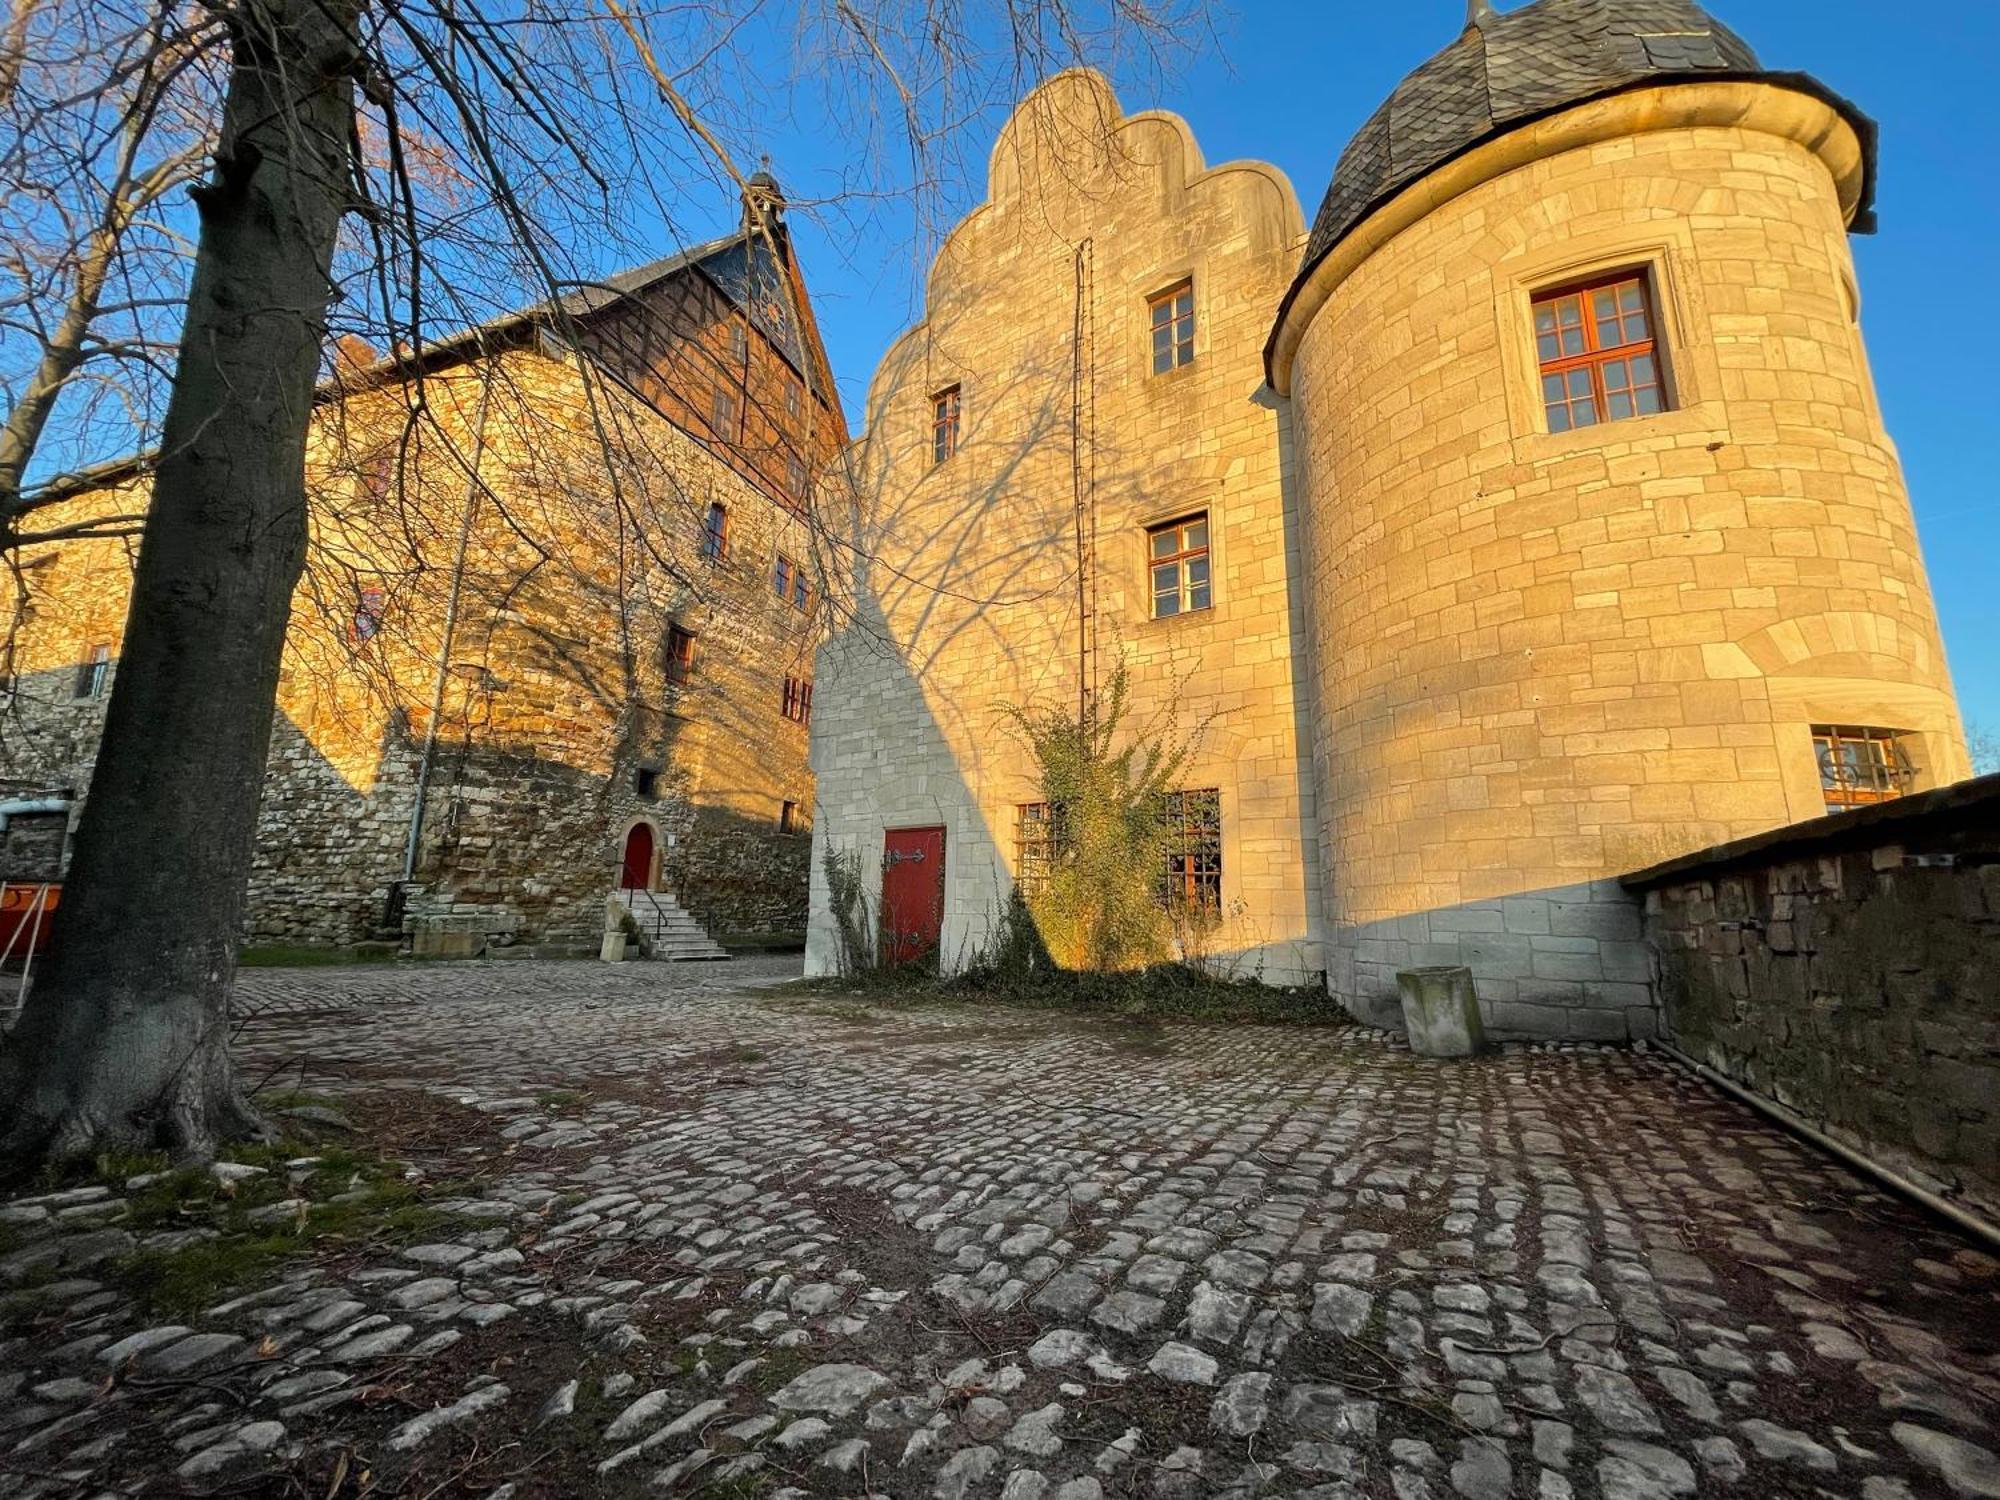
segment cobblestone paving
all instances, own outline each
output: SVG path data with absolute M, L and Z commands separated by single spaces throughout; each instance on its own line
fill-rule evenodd
M 482 1184 L 450 1237 L 357 1261 L 288 1268 L 283 1281 L 170 1327 L 145 1327 L 91 1269 L 130 1244 L 103 1189 L 0 1208 L 22 1244 L 0 1266 L 59 1320 L 0 1343 L 0 1493 L 883 1495 L 1018 1500 L 1262 1495 L 1435 1497 L 2000 1496 L 2000 1267 L 1655 1057 L 1589 1049 L 1517 1050 L 1471 1065 L 1433 1065 L 1369 1030 L 1133 1026 L 1015 1011 L 891 1010 L 793 993 L 760 996 L 795 960 L 708 966 L 494 963 L 246 974 L 245 1065 L 326 1093 L 422 1091 L 463 1125 L 423 1166 L 441 1179 L 457 1159 Z

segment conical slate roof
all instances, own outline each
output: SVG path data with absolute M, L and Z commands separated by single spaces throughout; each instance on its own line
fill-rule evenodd
M 1473 145 L 1540 116 L 1635 85 L 1714 76 L 1766 77 L 1751 47 L 1691 0 L 1544 0 L 1501 14 L 1483 0 L 1473 0 L 1471 21 L 1457 40 L 1404 79 L 1343 152 L 1313 229 L 1304 260 L 1308 268 L 1381 202 Z

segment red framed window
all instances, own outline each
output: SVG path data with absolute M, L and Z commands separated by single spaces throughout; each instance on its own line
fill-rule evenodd
M 386 597 L 383 589 L 370 587 L 360 589 L 351 625 L 351 637 L 356 644 L 364 644 L 374 639 L 381 631 L 386 614 Z
M 694 670 L 696 639 L 695 635 L 678 625 L 671 625 L 667 634 L 664 653 L 666 678 L 670 683 L 685 684 L 690 681 Z
M 782 712 L 786 718 L 802 725 L 809 725 L 811 714 L 813 687 L 810 679 L 787 675 L 784 681 Z
M 1829 812 L 1891 800 L 1910 792 L 1916 772 L 1902 745 L 1903 736 L 1894 730 L 1853 726 L 1814 726 L 1812 731 L 1825 805 Z
M 1221 911 L 1222 849 L 1219 789 L 1199 789 L 1166 793 L 1163 808 L 1167 847 L 1163 897 L 1169 909 L 1215 913 Z
M 1542 397 L 1550 433 L 1558 433 L 1667 410 L 1668 400 L 1660 360 L 1654 299 L 1645 275 L 1626 274 L 1541 295 L 1534 299 L 1533 312 Z
M 1205 512 L 1147 529 L 1148 558 L 1153 618 L 1165 618 L 1209 608 L 1212 602 L 1208 516 Z
M 1195 315 L 1191 280 L 1186 280 L 1148 300 L 1151 335 L 1152 373 L 1159 375 L 1191 363 L 1194 357 Z
M 719 502 L 709 504 L 706 512 L 701 542 L 701 557 L 712 562 L 718 562 L 726 558 L 728 547 L 728 515 L 726 506 Z
M 936 393 L 932 398 L 933 414 L 933 452 L 934 464 L 941 463 L 953 456 L 959 447 L 962 387 L 955 384 Z
M 784 553 L 777 552 L 774 579 L 774 590 L 777 597 L 802 613 L 809 611 L 812 591 L 810 582 L 802 566 Z

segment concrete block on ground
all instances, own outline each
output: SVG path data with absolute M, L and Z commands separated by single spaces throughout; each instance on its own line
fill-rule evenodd
M 1422 1056 L 1452 1058 L 1476 1056 L 1485 1049 L 1485 1038 L 1471 970 L 1462 966 L 1430 966 L 1403 970 L 1397 974 L 1403 1020 L 1412 1050 Z

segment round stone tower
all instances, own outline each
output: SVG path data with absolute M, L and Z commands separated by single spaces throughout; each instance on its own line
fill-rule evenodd
M 1633 1035 L 1650 1028 L 1648 958 L 1617 876 L 1711 844 L 1824 814 L 1831 807 L 1961 779 L 1970 772 L 1906 492 L 1867 374 L 1849 235 L 1873 228 L 1874 126 L 1856 108 L 1805 75 L 1766 71 L 1743 40 L 1687 0 L 1546 0 L 1501 14 L 1477 0 L 1463 35 L 1404 81 L 1343 153 L 1266 350 L 1270 382 L 1291 401 L 1317 689 L 1316 770 L 1328 905 L 1329 984 L 1366 1019 L 1393 1015 L 1396 969 L 1422 963 L 1469 963 L 1491 1028 L 1503 1035 Z

